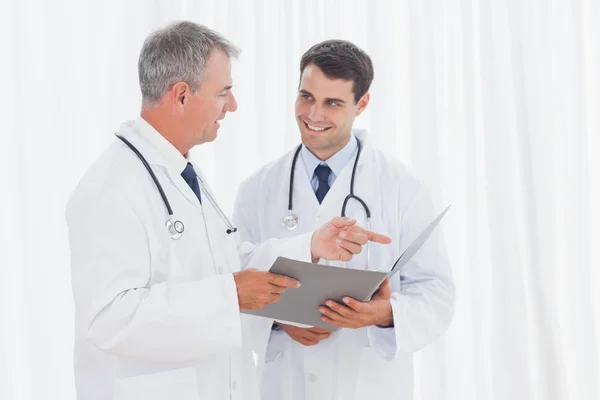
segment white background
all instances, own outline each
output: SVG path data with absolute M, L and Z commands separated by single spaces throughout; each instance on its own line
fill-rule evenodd
M 92 161 L 115 139 L 112 135 L 122 121 L 138 116 L 141 99 L 137 81 L 137 59 L 144 36 L 174 19 L 189 19 L 215 28 L 242 48 L 242 56 L 234 65 L 234 90 L 240 109 L 226 118 L 217 141 L 194 151 L 193 156 L 207 174 L 225 211 L 230 214 L 237 184 L 252 171 L 300 142 L 293 118 L 293 104 L 299 76 L 298 63 L 303 52 L 318 41 L 335 37 L 354 41 L 371 55 L 376 69 L 370 107 L 355 124 L 368 129 L 374 142 L 411 166 L 431 187 L 439 204 L 454 204 L 444 224 L 458 292 L 456 315 L 448 334 L 417 355 L 416 400 L 596 400 L 600 398 L 600 290 L 600 205 L 600 2 L 596 0 L 420 0 L 150 1 L 2 0 L 0 7 L 0 70 L 3 84 L 0 99 L 0 399 L 75 399 L 72 367 L 73 311 L 64 209 L 69 194 Z

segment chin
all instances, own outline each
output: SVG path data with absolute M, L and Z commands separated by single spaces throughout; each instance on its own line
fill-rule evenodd
M 317 149 L 324 148 L 328 147 L 330 142 L 329 135 L 320 134 L 303 129 L 301 134 L 303 142 L 309 147 Z
M 210 132 L 205 135 L 206 142 L 212 142 L 216 140 L 218 136 L 218 132 L 219 131 L 215 130 L 211 132 Z

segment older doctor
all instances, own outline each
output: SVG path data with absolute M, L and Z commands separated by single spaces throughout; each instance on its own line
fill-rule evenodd
M 191 147 L 216 139 L 220 119 L 237 108 L 231 89 L 230 57 L 237 55 L 237 49 L 215 32 L 193 23 L 178 22 L 154 33 L 144 43 L 139 60 L 139 76 L 143 100 L 140 118 L 124 124 L 113 144 L 89 169 L 70 198 L 66 213 L 69 231 L 76 316 L 75 373 L 78 399 L 212 400 L 257 399 L 258 393 L 247 328 L 253 317 L 240 316 L 240 310 L 261 308 L 278 299 L 283 291 L 299 284 L 291 279 L 250 268 L 240 273 L 240 255 L 244 266 L 266 269 L 279 254 L 307 261 L 321 258 L 348 259 L 369 239 L 385 242 L 390 240 L 361 229 L 350 219 L 334 219 L 313 232 L 289 240 L 271 241 L 263 245 L 237 244 L 235 230 L 218 206 L 199 169 L 186 158 Z M 335 242 L 342 231 L 347 235 L 343 241 Z
M 361 200 L 349 199 L 344 213 L 366 224 L 366 209 L 370 212 L 370 221 L 375 231 L 389 232 L 394 246 L 371 245 L 371 252 L 364 251 L 349 262 L 331 262 L 338 267 L 377 270 L 389 270 L 401 252 L 436 216 L 427 188 L 403 164 L 371 146 L 365 133 L 352 130 L 354 119 L 364 111 L 370 100 L 369 88 L 374 76 L 372 62 L 365 52 L 347 41 L 327 41 L 314 46 L 301 57 L 299 90 L 296 99 L 295 114 L 302 141 L 302 145 L 253 174 L 241 185 L 234 212 L 234 221 L 240 229 L 242 239 L 258 243 L 271 238 L 294 237 L 314 229 L 325 220 L 340 215 L 347 195 L 351 192 Z M 392 282 L 385 282 L 371 301 L 363 303 L 350 299 L 348 304 L 331 303 L 321 309 L 324 321 L 341 329 L 333 333 L 328 330 L 275 323 L 265 334 L 269 338 L 265 353 L 259 354 L 261 395 L 264 400 L 326 399 L 331 400 L 412 399 L 413 373 L 412 354 L 438 338 L 447 328 L 453 316 L 455 288 L 439 228 Z M 282 224 L 282 217 L 290 213 L 298 217 L 298 227 Z M 294 179 L 290 189 L 290 174 Z

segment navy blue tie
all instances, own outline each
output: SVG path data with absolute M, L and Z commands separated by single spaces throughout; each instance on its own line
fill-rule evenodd
M 194 169 L 191 163 L 188 162 L 187 165 L 181 175 L 186 182 L 190 187 L 200 202 L 201 204 L 201 198 L 198 180 Z
M 318 179 L 318 187 L 316 191 L 316 197 L 320 204 L 321 204 L 330 187 L 329 184 L 329 175 L 331 171 L 330 167 L 328 165 L 320 164 L 315 169 L 314 173 Z

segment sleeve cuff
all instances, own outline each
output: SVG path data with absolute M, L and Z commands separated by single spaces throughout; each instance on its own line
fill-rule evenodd
M 391 326 L 371 326 L 367 327 L 367 334 L 370 347 L 382 358 L 387 361 L 390 361 L 396 358 L 398 354 L 397 337 L 397 332 L 395 326 L 395 320 Z M 398 300 L 394 299 L 391 299 L 392 311 L 394 316 L 399 315 L 397 310 L 398 306 Z
M 311 247 L 313 232 L 309 232 L 289 239 L 285 242 L 284 249 L 282 249 L 282 255 L 285 257 L 301 261 L 308 262 L 312 262 Z
M 393 360 L 396 356 L 397 352 L 395 328 L 385 328 L 383 329 L 376 326 L 369 326 L 367 329 L 367 334 L 370 347 L 382 358 L 387 361 Z

